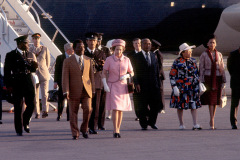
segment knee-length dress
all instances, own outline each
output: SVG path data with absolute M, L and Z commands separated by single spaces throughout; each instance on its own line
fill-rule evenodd
M 170 103 L 170 108 L 185 109 L 196 109 L 201 107 L 200 99 L 199 94 L 199 74 L 197 66 L 196 61 L 193 57 L 188 60 L 183 58 L 184 57 L 179 57 L 174 61 L 169 75 L 170 79 L 170 82 L 172 87 L 177 86 L 180 92 L 180 96 L 174 96 L 174 94 L 172 91 Z
M 127 80 L 125 79 L 120 81 L 120 77 L 128 73 L 133 73 L 133 69 L 130 61 L 129 58 L 125 57 L 123 54 L 121 58 L 117 58 L 114 54 L 106 59 L 103 69 L 107 71 L 108 71 L 108 78 L 107 83 L 111 91 L 106 93 L 106 109 L 109 110 L 132 111 L 132 107 L 130 98 L 127 87 Z

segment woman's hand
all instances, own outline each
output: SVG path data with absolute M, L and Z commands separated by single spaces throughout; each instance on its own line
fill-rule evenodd
M 104 84 L 104 89 L 106 92 L 110 92 L 110 89 L 107 84 L 106 79 L 107 78 L 102 78 L 103 86 Z
M 124 80 L 125 79 L 130 78 L 130 75 L 128 74 L 126 74 L 122 76 L 121 75 L 120 80 Z
M 176 85 L 175 87 L 174 85 L 173 90 L 174 96 L 177 96 L 177 98 L 180 94 L 179 90 Z

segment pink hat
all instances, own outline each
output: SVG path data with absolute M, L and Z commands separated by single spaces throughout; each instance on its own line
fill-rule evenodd
M 117 46 L 121 46 L 125 47 L 126 43 L 124 40 L 119 39 L 115 39 L 112 43 L 112 47 Z

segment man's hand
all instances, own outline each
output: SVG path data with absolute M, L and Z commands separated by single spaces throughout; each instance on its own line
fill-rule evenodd
M 135 86 L 137 93 L 139 93 L 141 91 L 140 86 L 139 84 Z
M 56 82 L 54 82 L 54 89 L 57 89 L 58 86 Z
M 67 92 L 63 93 L 63 97 L 69 100 L 69 94 L 70 93 Z

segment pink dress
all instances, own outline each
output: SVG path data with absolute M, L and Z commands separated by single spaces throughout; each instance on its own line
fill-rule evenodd
M 130 97 L 127 88 L 127 80 L 125 79 L 120 81 L 120 77 L 126 74 L 128 73 L 126 72 L 132 73 L 133 69 L 129 59 L 123 55 L 122 56 L 121 58 L 117 58 L 114 54 L 106 59 L 103 69 L 107 71 L 108 71 L 109 75 L 107 82 L 110 89 L 110 90 L 111 91 L 106 93 L 106 110 L 110 110 L 131 111 L 132 109 Z

